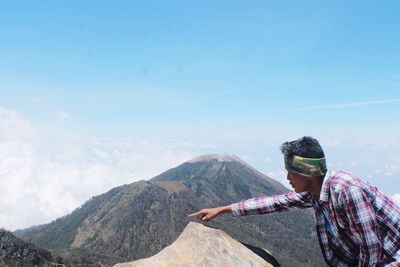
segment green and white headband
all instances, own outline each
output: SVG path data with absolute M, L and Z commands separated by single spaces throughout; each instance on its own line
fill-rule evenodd
M 325 157 L 323 158 L 306 158 L 294 155 L 292 158 L 285 157 L 285 167 L 288 172 L 293 172 L 306 176 L 311 177 L 313 173 L 317 173 L 321 176 L 325 174 L 327 170 Z

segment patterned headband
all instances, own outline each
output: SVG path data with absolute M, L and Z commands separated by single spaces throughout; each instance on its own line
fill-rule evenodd
M 320 175 L 325 175 L 326 171 L 327 171 L 326 162 L 325 158 L 306 158 L 298 156 L 295 156 L 291 158 L 285 157 L 285 167 L 288 172 L 293 172 L 306 176 L 311 177 L 313 173 L 317 172 Z

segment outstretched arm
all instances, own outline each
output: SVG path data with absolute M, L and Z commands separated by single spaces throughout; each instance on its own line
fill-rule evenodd
M 250 215 L 255 214 L 263 214 L 281 211 L 285 211 L 290 209 L 303 208 L 307 208 L 312 207 L 311 200 L 311 195 L 308 193 L 301 193 L 289 192 L 285 194 L 267 197 L 261 197 L 250 199 L 230 205 L 221 207 L 203 209 L 195 213 L 188 215 L 188 217 L 193 218 L 199 217 L 204 221 L 208 221 L 213 219 L 222 214 L 230 213 L 236 216 Z
M 296 193 L 291 191 L 281 195 L 270 196 L 266 196 L 249 199 L 248 200 L 232 204 L 231 208 L 233 215 L 238 216 L 250 215 L 257 214 L 264 214 L 276 212 L 287 211 L 297 209 L 301 209 L 308 208 L 312 207 L 311 198 L 311 194 L 306 192 L 302 193 Z
M 231 206 L 222 206 L 224 207 L 219 207 L 213 208 L 203 209 L 195 213 L 188 215 L 189 218 L 201 218 L 202 221 L 208 221 L 213 219 L 222 214 L 231 213 L 232 213 Z

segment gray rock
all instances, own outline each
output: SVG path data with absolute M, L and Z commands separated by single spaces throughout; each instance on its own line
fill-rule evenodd
M 211 266 L 219 267 L 222 266 L 240 267 L 249 266 L 259 266 L 266 267 L 273 266 L 260 257 L 245 246 L 231 237 L 221 230 L 210 228 L 198 223 L 190 222 L 183 232 L 175 242 L 161 251 L 157 254 L 151 257 L 126 263 L 115 264 L 114 267 L 136 267 L 159 266 L 183 267 L 186 266 Z

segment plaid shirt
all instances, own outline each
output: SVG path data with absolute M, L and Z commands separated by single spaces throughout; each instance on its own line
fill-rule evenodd
M 259 197 L 230 205 L 235 216 L 258 214 L 263 214 L 297 208 L 306 208 L 313 207 L 315 211 L 317 231 L 321 248 L 325 259 L 329 266 L 400 266 L 400 208 L 389 198 L 380 193 L 377 188 L 360 179 L 343 172 L 329 171 L 326 176 L 323 183 L 319 199 L 313 199 L 310 193 L 301 193 L 289 192 L 285 194 L 267 197 Z

